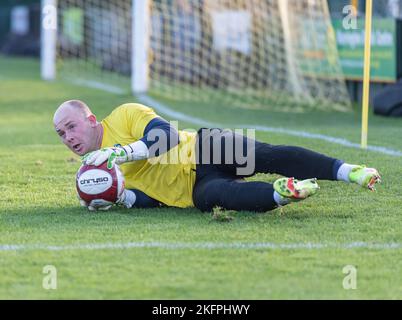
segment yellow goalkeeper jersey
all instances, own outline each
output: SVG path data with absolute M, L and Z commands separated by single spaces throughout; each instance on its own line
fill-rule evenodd
M 137 189 L 145 193 L 149 196 L 169 206 L 184 207 L 194 206 L 192 198 L 193 188 L 195 181 L 195 154 L 196 132 L 179 131 L 179 144 L 160 156 L 144 160 L 130 162 L 120 165 L 121 170 L 124 175 L 127 189 Z M 148 123 L 153 119 L 158 116 L 153 109 L 140 104 L 132 103 L 127 103 L 116 108 L 111 114 L 101 121 L 103 131 L 102 148 L 115 146 L 117 144 L 124 146 L 140 139 L 144 136 L 144 131 Z

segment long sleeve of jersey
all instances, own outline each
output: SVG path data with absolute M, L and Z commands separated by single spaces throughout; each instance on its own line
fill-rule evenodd
M 133 208 L 153 208 L 162 206 L 163 204 L 156 200 L 148 196 L 148 195 L 141 191 L 136 189 L 130 189 L 135 195 L 135 199 L 136 199 L 132 207 Z
M 150 158 L 158 156 L 168 151 L 179 144 L 179 135 L 177 129 L 170 125 L 170 123 L 163 119 L 158 117 L 151 120 L 147 125 L 144 131 L 144 136 L 140 139 L 147 147 L 150 152 L 148 157 Z

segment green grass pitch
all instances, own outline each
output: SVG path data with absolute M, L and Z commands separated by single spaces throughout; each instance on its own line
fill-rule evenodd
M 257 138 L 270 143 L 300 145 L 353 163 L 366 164 L 378 168 L 384 178 L 376 193 L 340 182 L 320 182 L 321 192 L 306 201 L 264 214 L 245 212 L 232 213 L 233 221 L 221 222 L 194 209 L 165 208 L 153 210 L 131 210 L 115 209 L 108 212 L 92 214 L 80 207 L 75 197 L 74 177 L 79 165 L 78 158 L 70 153 L 58 140 L 52 126 L 52 116 L 55 109 L 63 100 L 75 98 L 85 100 L 101 119 L 118 105 L 136 99 L 129 95 L 117 95 L 61 82 L 47 83 L 39 80 L 39 62 L 32 60 L 0 58 L 0 299 L 402 299 L 402 205 L 401 176 L 402 158 L 346 147 L 323 141 L 275 133 L 257 132 Z M 193 116 L 234 128 L 236 123 L 279 127 L 329 135 L 359 143 L 360 135 L 360 116 L 357 109 L 349 113 L 309 112 L 298 114 L 239 109 L 227 106 L 188 104 L 162 100 L 167 105 Z M 387 119 L 370 116 L 369 144 L 402 150 L 402 119 Z M 43 267 L 53 265 L 57 271 L 57 289 L 49 290 L 43 288 Z M 356 267 L 356 289 L 347 290 L 343 288 L 344 277 L 343 268 L 348 265 Z M 273 181 L 275 176 L 261 175 L 255 179 Z M 180 128 L 196 128 L 190 123 L 180 122 Z

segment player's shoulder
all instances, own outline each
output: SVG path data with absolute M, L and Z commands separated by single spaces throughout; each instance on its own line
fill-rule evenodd
M 125 122 L 131 123 L 135 122 L 148 121 L 153 118 L 157 117 L 157 115 L 152 108 L 149 107 L 142 104 L 136 103 L 127 103 L 120 105 L 113 110 L 103 121 L 118 122 Z
M 153 109 L 149 107 L 139 103 L 124 103 L 115 108 L 112 113 L 135 113 L 148 112 L 153 111 Z

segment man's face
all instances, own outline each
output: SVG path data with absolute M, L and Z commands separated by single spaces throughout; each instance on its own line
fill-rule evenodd
M 86 117 L 81 113 L 73 109 L 66 109 L 60 111 L 54 119 L 54 126 L 56 131 L 64 144 L 72 151 L 76 154 L 81 156 L 89 152 L 94 150 L 94 144 L 96 140 L 96 129 L 95 131 L 96 123 L 96 119 L 93 115 Z

